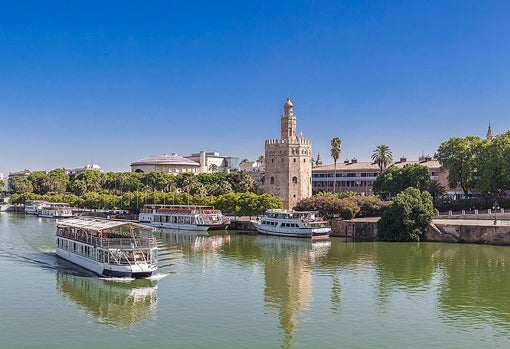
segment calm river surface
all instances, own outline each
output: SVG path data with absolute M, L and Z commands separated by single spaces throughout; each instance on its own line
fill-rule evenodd
M 131 280 L 115 281 L 98 278 L 54 256 L 55 220 L 0 212 L 0 348 L 396 348 L 510 348 L 510 247 L 428 243 L 354 243 L 334 238 L 329 242 L 316 242 L 249 235 L 232 232 L 209 236 L 198 236 L 189 232 L 157 231 L 160 251 L 158 276 L 152 280 Z

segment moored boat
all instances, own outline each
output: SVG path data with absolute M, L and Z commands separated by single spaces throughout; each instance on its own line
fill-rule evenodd
M 102 276 L 111 277 L 130 277 L 135 278 L 152 276 L 157 270 L 157 250 L 156 240 L 153 235 L 153 228 L 127 221 L 110 220 L 98 218 L 78 217 L 57 220 L 56 245 L 56 255 Z
M 154 227 L 182 230 L 204 231 L 211 230 L 225 230 L 228 226 L 230 222 L 228 218 L 224 216 L 220 210 L 215 209 L 211 206 L 183 205 L 145 205 L 140 212 L 139 217 L 139 223 L 143 224 L 147 224 Z
M 36 215 L 39 210 L 43 207 L 49 204 L 49 202 L 42 200 L 31 200 L 26 202 L 24 206 L 24 210 L 25 214 L 31 214 Z
M 328 223 L 319 217 L 317 211 L 301 211 L 272 209 L 266 211 L 265 215 L 258 220 L 252 221 L 257 231 L 261 234 L 278 236 L 304 238 L 319 239 L 329 238 L 329 234 L 331 233 L 331 229 Z
M 72 208 L 66 203 L 46 203 L 37 209 L 36 213 L 39 217 L 54 218 L 60 218 L 69 217 L 73 216 Z

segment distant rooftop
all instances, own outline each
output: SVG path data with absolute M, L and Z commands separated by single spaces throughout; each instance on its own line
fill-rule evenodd
M 171 155 L 167 154 L 151 156 L 142 159 L 131 163 L 131 166 L 155 164 L 176 165 L 181 165 L 200 166 L 200 164 L 192 160 L 179 156 L 173 152 Z

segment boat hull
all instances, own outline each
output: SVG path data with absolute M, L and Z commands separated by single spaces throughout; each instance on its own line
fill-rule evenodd
M 312 228 L 308 229 L 304 228 L 296 229 L 267 229 L 260 224 L 254 223 L 256 229 L 258 233 L 266 235 L 285 237 L 301 238 L 318 239 L 325 239 L 329 238 L 330 232 L 330 228 Z
M 209 229 L 207 230 L 226 230 L 229 224 L 212 224 L 208 225 L 204 225 Z
M 170 229 L 177 230 L 201 231 L 207 231 L 210 227 L 206 225 L 188 224 L 173 223 L 155 222 L 144 222 L 140 221 L 141 224 L 146 224 L 156 228 Z
M 148 277 L 156 273 L 157 267 L 156 265 L 151 265 L 146 263 L 129 265 L 116 265 L 99 262 L 60 248 L 56 248 L 56 253 L 59 257 L 88 270 L 91 271 L 100 276 L 109 277 L 124 277 L 139 278 Z

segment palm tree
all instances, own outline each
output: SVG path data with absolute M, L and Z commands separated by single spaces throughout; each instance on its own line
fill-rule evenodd
M 338 137 L 334 137 L 331 141 L 331 155 L 334 161 L 334 172 L 333 189 L 333 193 L 336 193 L 336 167 L 337 161 L 340 156 L 341 152 L 341 141 Z
M 211 164 L 209 167 L 209 171 L 212 173 L 214 173 L 218 172 L 218 166 L 215 164 Z
M 392 153 L 388 145 L 380 144 L 382 145 L 377 146 L 375 150 L 373 152 L 372 157 L 371 157 L 374 162 L 374 163 L 378 164 L 380 172 L 381 173 L 385 170 L 388 165 L 392 163 L 393 159 L 392 157 Z

